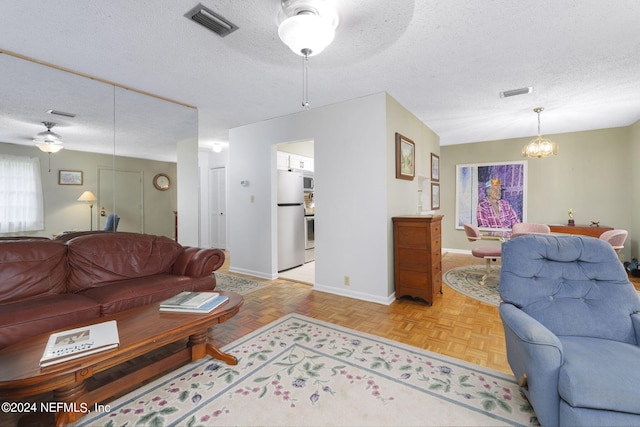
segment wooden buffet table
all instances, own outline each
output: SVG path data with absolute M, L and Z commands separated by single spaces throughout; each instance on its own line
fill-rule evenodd
M 63 425 L 73 422 L 86 414 L 85 408 L 93 409 L 94 405 L 123 391 L 137 387 L 145 380 L 174 368 L 179 365 L 209 355 L 232 365 L 238 363 L 233 355 L 223 353 L 207 341 L 208 328 L 225 321 L 237 314 L 244 300 L 238 293 L 219 291 L 223 295 L 229 296 L 228 302 L 208 314 L 189 314 L 160 312 L 158 302 L 100 318 L 93 322 L 87 322 L 70 327 L 65 330 L 116 319 L 120 341 L 119 347 L 46 367 L 40 368 L 39 363 L 50 333 L 30 338 L 0 350 L 0 398 L 10 402 L 18 402 L 23 398 L 53 391 L 53 403 L 68 403 L 55 411 L 55 425 Z M 96 374 L 129 361 L 164 346 L 181 340 L 188 337 L 188 344 L 180 351 L 93 390 L 88 390 L 85 381 Z M 32 409 L 23 405 L 22 409 Z
M 614 228 L 607 226 L 603 226 L 577 225 L 569 226 L 571 225 L 553 225 L 549 224 L 552 233 L 560 233 L 567 234 L 582 235 L 589 236 L 597 238 L 603 233 L 608 230 L 612 230 Z

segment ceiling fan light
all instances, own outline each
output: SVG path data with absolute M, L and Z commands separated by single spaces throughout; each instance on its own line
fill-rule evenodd
M 48 130 L 37 133 L 34 139 L 35 145 L 42 151 L 50 154 L 55 153 L 63 149 L 62 138 L 57 134 L 50 130 L 56 124 L 52 122 L 42 122 Z
M 302 52 L 307 49 L 309 50 L 308 56 L 314 56 L 322 52 L 333 40 L 335 36 L 335 29 L 333 25 L 329 20 L 312 13 L 303 13 L 289 17 L 278 26 L 278 34 L 281 39 L 295 54 L 302 56 L 306 55 Z
M 37 148 L 46 153 L 56 153 L 63 149 L 63 147 L 60 143 L 50 142 L 39 142 L 35 144 Z
M 34 140 L 39 141 L 52 143 L 57 142 L 61 142 L 61 137 L 57 134 L 49 130 L 46 131 L 40 132 L 36 135 L 36 136 Z

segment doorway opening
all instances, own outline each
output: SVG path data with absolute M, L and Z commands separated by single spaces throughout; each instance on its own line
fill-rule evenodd
M 314 144 L 313 140 L 278 144 L 277 149 L 278 203 L 278 255 L 279 277 L 285 279 L 314 285 L 315 279 L 315 167 Z M 290 180 L 285 175 L 291 175 L 299 177 L 300 184 L 295 186 L 295 194 L 291 195 L 292 201 L 296 202 L 293 208 L 286 206 L 292 204 L 290 200 L 284 200 L 287 193 L 281 190 L 280 180 L 283 184 L 282 189 L 286 189 L 286 185 Z M 295 220 L 285 218 L 288 209 L 296 211 Z M 294 259 L 295 262 L 287 264 L 287 268 L 280 268 L 284 259 Z M 295 250 L 295 254 L 288 253 Z M 300 209 L 300 215 L 296 214 Z

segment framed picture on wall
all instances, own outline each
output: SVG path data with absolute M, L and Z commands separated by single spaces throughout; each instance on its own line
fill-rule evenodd
M 83 185 L 83 172 L 74 170 L 59 170 L 59 185 Z
M 396 133 L 396 179 L 413 180 L 415 175 L 415 145 L 413 141 L 398 133 Z
M 432 210 L 436 210 L 440 209 L 440 187 L 439 183 L 431 183 L 431 208 Z
M 465 223 L 474 224 L 482 230 L 510 230 L 513 223 L 520 222 L 526 222 L 527 202 L 527 161 L 504 162 L 469 164 L 456 165 L 456 205 L 455 228 L 463 229 Z
M 439 182 L 439 156 L 433 153 L 431 153 L 431 181 Z

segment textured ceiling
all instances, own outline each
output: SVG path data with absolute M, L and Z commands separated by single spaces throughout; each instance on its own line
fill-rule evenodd
M 311 108 L 386 91 L 438 134 L 443 145 L 535 135 L 537 123 L 533 108 L 543 105 L 542 132 L 547 134 L 632 125 L 640 116 L 640 2 L 636 0 L 497 0 L 491 1 L 465 0 L 429 1 L 335 0 L 340 20 L 335 40 L 323 53 L 308 60 Z M 276 20 L 280 0 L 205 0 L 201 3 L 241 27 L 224 39 L 183 17 L 198 2 L 194 0 L 114 0 L 66 0 L 62 2 L 0 0 L 0 48 L 199 107 L 199 136 L 201 141 L 227 141 L 229 128 L 301 111 L 301 60 L 278 40 Z M 533 85 L 534 93 L 502 100 L 498 92 Z M 164 154 L 155 158 L 171 159 L 175 151 L 171 147 L 159 150 L 160 141 L 152 148 Z M 61 101 L 66 96 L 83 97 L 82 90 L 59 93 Z M 70 126 L 53 129 L 64 136 L 77 131 Z M 44 129 L 36 119 L 28 135 Z M 3 100 L 0 112 L 9 107 Z

